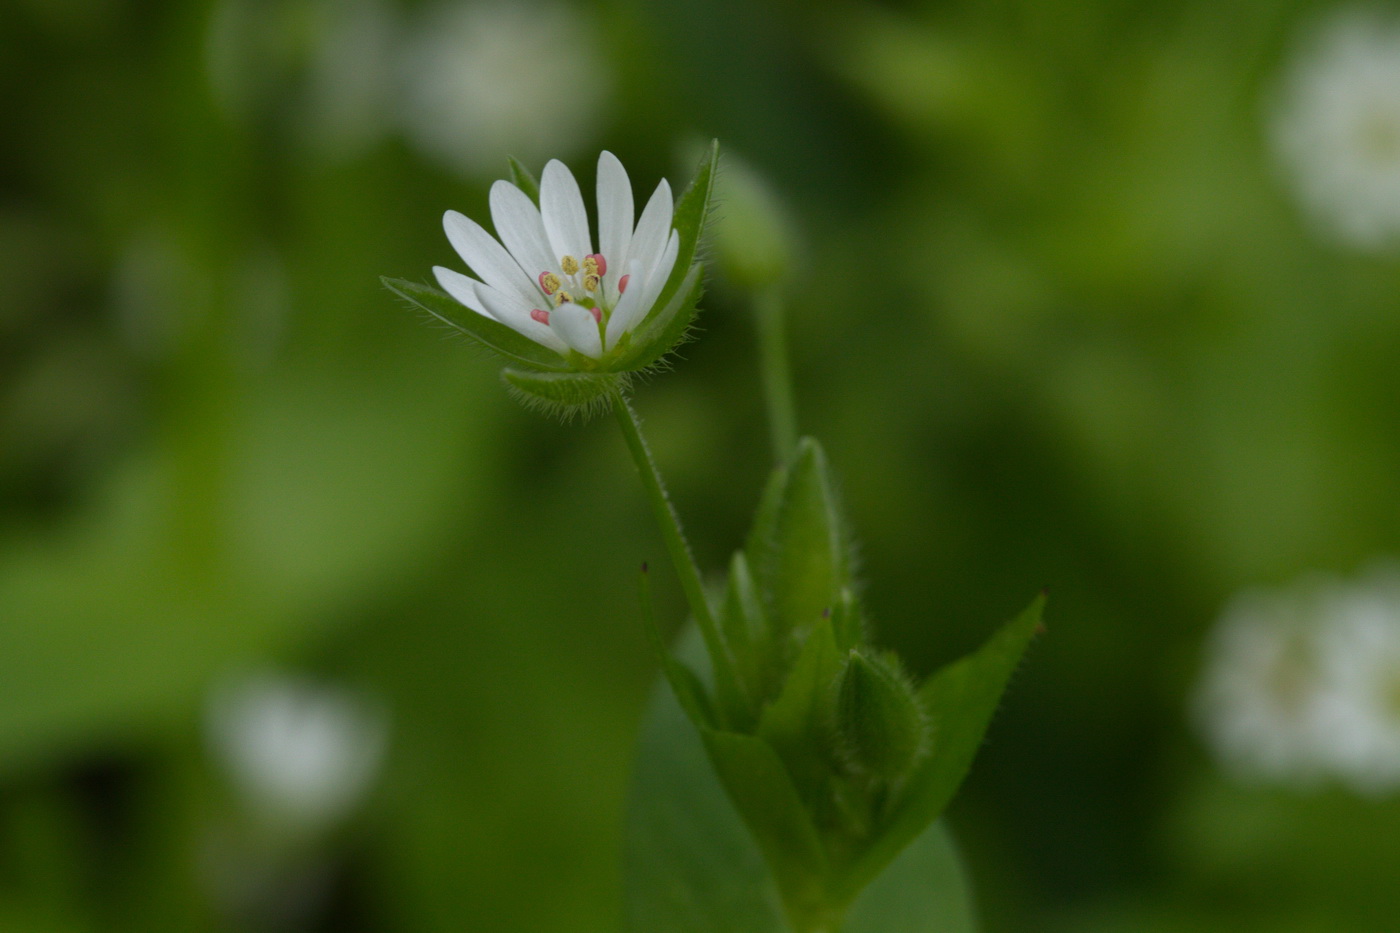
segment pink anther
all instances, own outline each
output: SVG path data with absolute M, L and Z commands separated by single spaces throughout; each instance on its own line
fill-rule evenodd
M 588 309 L 594 318 L 596 322 L 601 323 L 602 314 L 600 309 L 596 307 Z
M 597 274 L 601 276 L 606 274 L 607 266 L 606 260 L 602 254 L 589 254 L 586 259 L 590 258 L 595 261 L 597 268 Z
M 534 320 L 542 324 L 547 325 L 549 324 L 550 316 L 547 311 L 540 309 L 535 309 L 530 312 L 530 317 Z
M 618 282 L 618 288 L 619 294 L 625 293 L 629 283 L 630 275 L 623 275 Z
M 546 271 L 539 273 L 538 280 L 541 289 L 547 295 L 551 295 L 558 286 L 558 278 L 551 272 Z M 549 279 L 554 279 L 552 288 L 548 281 Z

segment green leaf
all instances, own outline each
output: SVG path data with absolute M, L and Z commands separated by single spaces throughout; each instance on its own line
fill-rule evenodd
M 616 370 L 636 371 L 652 366 L 685 339 L 695 317 L 699 301 L 703 293 L 703 264 L 697 263 L 690 268 L 680 288 L 665 307 L 632 333 L 629 349 L 614 365 Z
M 702 737 L 711 761 L 731 799 L 763 851 L 789 912 L 804 916 L 820 912 L 826 903 L 827 859 L 817 830 L 780 756 L 765 740 L 752 736 L 704 728 Z
M 841 890 L 855 892 L 876 875 L 912 840 L 943 812 L 970 768 L 1009 679 L 1040 626 L 1045 597 L 1041 596 L 974 653 L 933 673 L 919 690 L 920 698 L 934 728 L 931 754 L 913 776 L 882 833 L 841 879 Z
M 539 185 L 534 175 L 520 162 L 514 156 L 507 156 L 511 175 L 511 181 L 533 201 L 538 205 L 539 201 Z
M 832 747 L 827 739 L 831 724 L 833 688 L 844 659 L 837 650 L 827 619 L 819 619 L 810 632 L 778 698 L 765 709 L 759 723 L 758 734 L 774 748 L 787 766 L 800 794 L 809 807 L 815 809 L 824 797 L 832 773 L 829 753 Z
M 606 373 L 539 373 L 506 368 L 501 373 L 503 380 L 519 400 L 528 407 L 565 419 L 578 415 L 587 416 L 607 409 L 616 392 L 625 390 L 628 380 L 626 374 Z
M 719 155 L 719 140 L 713 140 L 707 153 L 700 163 L 689 185 L 677 201 L 672 224 L 679 234 L 679 249 L 676 261 L 669 278 L 659 297 L 658 305 L 665 305 L 675 293 L 683 290 L 682 281 L 695 259 L 699 243 L 710 211 Z
M 826 458 L 819 444 L 812 438 L 801 439 L 791 465 L 786 471 L 781 493 L 776 504 L 765 497 L 750 545 L 749 553 L 776 632 L 802 630 L 842 603 L 842 594 L 851 588 L 851 556 Z
M 664 683 L 655 685 L 641 731 L 625 825 L 625 928 L 632 933 L 789 933 L 779 894 L 759 848 L 716 777 L 702 743 Z M 942 823 L 936 823 L 904 850 L 893 863 L 856 898 L 840 928 L 845 933 L 974 933 L 965 876 Z M 678 655 L 701 664 L 704 652 L 693 626 L 680 642 Z
M 381 277 L 381 282 L 389 289 L 415 306 L 469 339 L 508 360 L 535 369 L 551 372 L 571 372 L 561 356 L 503 324 L 467 309 L 449 295 L 432 287 L 400 279 Z

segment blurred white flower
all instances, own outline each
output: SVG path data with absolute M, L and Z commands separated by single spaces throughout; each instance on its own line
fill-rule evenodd
M 567 5 L 531 0 L 491 0 L 483 4 L 446 3 L 427 9 L 411 29 L 402 54 L 403 94 L 402 119 L 409 139 L 429 155 L 470 176 L 492 175 L 502 167 L 504 154 L 511 154 L 529 165 L 554 154 L 569 154 L 587 142 L 598 125 L 611 83 L 603 43 L 592 22 Z
M 1333 778 L 1364 794 L 1376 794 L 1400 788 L 1400 570 L 1379 565 L 1355 581 L 1310 576 L 1283 590 L 1243 593 L 1228 606 L 1211 637 L 1206 668 L 1195 698 L 1195 711 L 1203 733 L 1224 766 L 1240 779 L 1310 786 Z
M 634 202 L 629 176 L 615 155 L 604 150 L 597 163 L 598 252 L 594 252 L 586 208 L 575 177 L 561 161 L 547 163 L 540 182 L 540 207 L 508 181 L 496 181 L 490 192 L 490 208 L 499 241 L 476 222 L 453 210 L 442 219 L 447 238 L 463 260 L 484 282 L 440 266 L 432 269 L 443 290 L 472 311 L 495 320 L 566 357 L 572 351 L 595 360 L 614 349 L 652 309 L 673 269 L 679 250 L 679 233 L 672 227 L 673 205 L 669 183 L 662 178 L 634 226 Z
M 260 674 L 215 690 L 210 703 L 207 722 L 209 743 L 250 812 L 261 822 L 290 831 L 311 834 L 333 827 L 362 801 L 380 771 L 386 743 L 388 722 L 385 709 L 364 695 L 292 676 Z
M 1333 14 L 1302 44 L 1283 82 L 1271 129 L 1275 152 L 1288 173 L 1305 208 L 1323 229 L 1345 244 L 1364 249 L 1378 249 L 1400 243 L 1400 18 L 1363 8 L 1345 8 Z

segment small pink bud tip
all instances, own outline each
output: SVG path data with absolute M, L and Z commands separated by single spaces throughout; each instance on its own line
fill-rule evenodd
M 549 324 L 550 316 L 547 311 L 540 309 L 535 309 L 530 312 L 530 317 L 536 321 L 547 326 Z
M 590 254 L 585 258 L 595 260 L 597 274 L 601 276 L 606 274 L 607 268 L 607 262 L 602 254 Z
M 594 318 L 596 322 L 601 323 L 602 314 L 600 309 L 596 307 L 588 309 Z
M 619 294 L 625 293 L 629 283 L 630 275 L 623 275 L 618 282 L 618 288 Z

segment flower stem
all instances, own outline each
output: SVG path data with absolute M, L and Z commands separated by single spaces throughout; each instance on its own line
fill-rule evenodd
M 614 391 L 612 408 L 639 473 L 674 566 L 710 656 L 717 689 L 723 699 L 730 700 L 738 695 L 733 662 L 722 639 L 705 593 L 698 569 L 681 526 L 679 518 L 665 490 L 658 468 L 641 431 L 637 417 L 624 395 Z
M 761 369 L 771 440 L 775 457 L 781 463 L 787 462 L 797 444 L 797 419 L 786 340 L 783 300 L 778 286 L 771 285 L 757 292 L 754 299 L 758 331 Z

